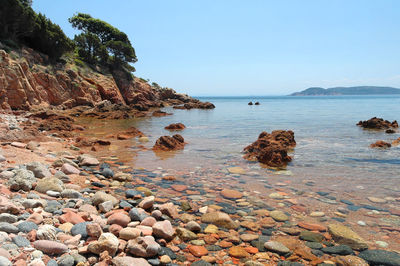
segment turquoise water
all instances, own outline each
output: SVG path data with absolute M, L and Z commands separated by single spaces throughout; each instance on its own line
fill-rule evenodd
M 294 131 L 297 145 L 292 155 L 294 161 L 286 167 L 295 175 L 304 176 L 324 176 L 358 178 L 400 178 L 400 147 L 393 147 L 388 150 L 380 150 L 368 148 L 370 144 L 378 140 L 390 141 L 400 137 L 400 133 L 388 134 L 382 132 L 361 130 L 356 124 L 359 120 L 366 120 L 374 116 L 381 117 L 388 120 L 400 120 L 400 96 L 336 96 L 314 97 L 282 97 L 201 98 L 201 100 L 214 102 L 216 108 L 212 110 L 177 110 L 170 108 L 165 108 L 172 116 L 139 120 L 134 124 L 151 138 L 147 146 L 151 147 L 159 136 L 174 134 L 163 129 L 167 124 L 180 122 L 186 125 L 186 129 L 180 133 L 188 143 L 183 151 L 160 157 L 151 151 L 141 152 L 135 161 L 138 165 L 150 168 L 160 167 L 181 170 L 186 170 L 198 167 L 207 167 L 214 168 L 237 165 L 254 169 L 263 170 L 262 166 L 244 160 L 241 153 L 244 147 L 256 140 L 261 131 L 270 131 L 278 129 L 289 129 Z M 259 101 L 261 105 L 257 106 L 247 106 L 248 101 Z

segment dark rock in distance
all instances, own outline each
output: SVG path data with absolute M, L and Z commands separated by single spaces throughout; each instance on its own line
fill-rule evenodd
M 259 105 L 261 104 L 257 101 L 256 103 L 255 101 L 255 105 Z
M 359 126 L 365 129 L 381 129 L 398 128 L 398 122 L 395 120 L 392 122 L 385 120 L 381 118 L 374 117 L 370 119 L 365 121 L 360 121 L 356 124 Z
M 253 103 L 251 101 L 247 104 L 249 105 L 253 105 Z

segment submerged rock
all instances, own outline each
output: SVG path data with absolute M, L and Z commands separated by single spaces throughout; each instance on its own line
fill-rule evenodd
M 398 253 L 388 251 L 384 250 L 365 250 L 360 253 L 359 256 L 361 258 L 368 262 L 371 265 L 380 265 L 395 266 L 400 265 L 400 254 Z
M 337 243 L 350 246 L 352 249 L 359 250 L 364 250 L 368 248 L 368 246 L 364 239 L 363 239 L 356 233 L 349 228 L 343 225 L 337 224 L 332 224 L 328 226 L 328 230 L 329 232 Z

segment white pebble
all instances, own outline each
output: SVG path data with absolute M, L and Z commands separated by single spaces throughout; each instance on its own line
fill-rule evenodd
M 357 224 L 361 226 L 366 226 L 366 223 L 363 221 L 358 221 Z

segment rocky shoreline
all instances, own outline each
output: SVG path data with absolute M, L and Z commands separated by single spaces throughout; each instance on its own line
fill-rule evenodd
M 63 114 L 52 111 L 39 112 L 30 114 L 16 112 L 2 114 L 3 133 L 2 138 L 0 185 L 1 193 L 0 200 L 0 265 L 222 265 L 226 264 L 245 265 L 399 265 L 400 225 L 399 193 L 383 197 L 353 198 L 349 195 L 319 190 L 312 181 L 305 180 L 301 185 L 283 181 L 283 178 L 255 181 L 252 173 L 241 167 L 228 167 L 224 169 L 194 169 L 189 172 L 175 172 L 169 169 L 146 170 L 121 160 L 116 156 L 107 156 L 108 147 L 135 138 L 144 142 L 147 137 L 134 127 L 105 139 L 89 138 L 81 135 L 84 129 L 73 117 L 90 116 L 105 119 L 111 116 L 93 115 L 99 113 L 77 108 Z M 287 146 L 294 146 L 294 138 Z M 112 108 L 104 113 L 113 114 Z

